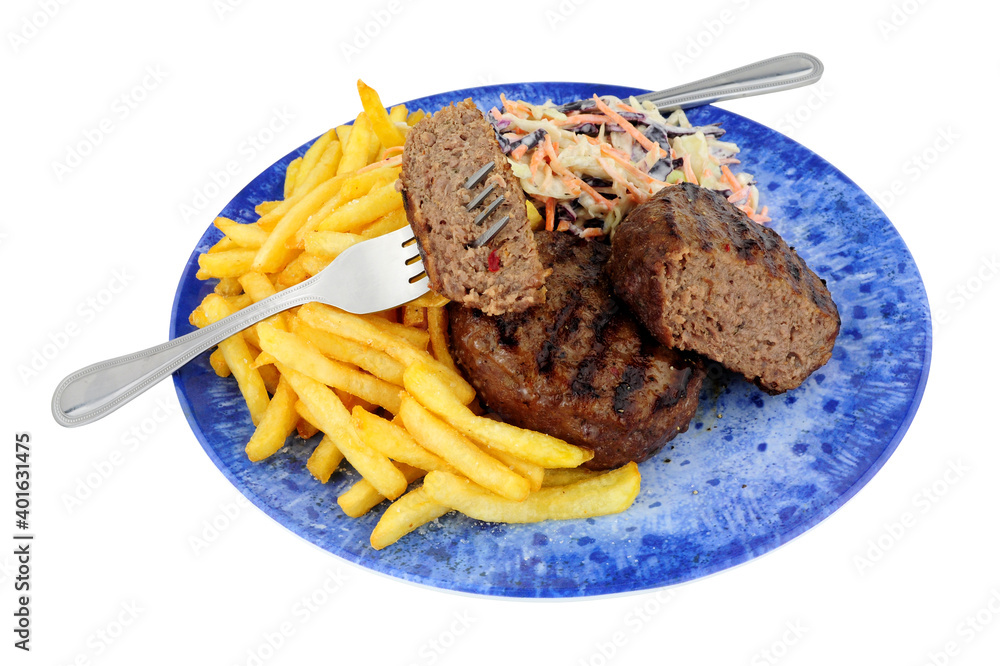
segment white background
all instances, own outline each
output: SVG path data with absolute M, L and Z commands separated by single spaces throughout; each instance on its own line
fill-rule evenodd
M 780 0 L 677 3 L 544 2 L 448 3 L 372 0 L 344 3 L 191 0 L 168 3 L 9 0 L 3 5 L 0 244 L 4 291 L 0 535 L 6 545 L 13 530 L 13 434 L 25 430 L 33 435 L 33 651 L 13 649 L 13 547 L 0 546 L 0 662 L 7 664 L 252 664 L 248 650 L 268 657 L 263 663 L 486 664 L 530 663 L 869 664 L 994 664 L 1000 651 L 999 447 L 996 429 L 998 217 L 995 161 L 998 9 L 991 3 L 891 0 L 808 3 Z M 172 298 L 183 263 L 214 215 L 249 180 L 282 154 L 357 113 L 356 78 L 375 86 L 387 104 L 458 87 L 528 80 L 588 80 L 661 88 L 797 49 L 817 54 L 827 66 L 821 86 L 721 105 L 789 134 L 836 165 L 879 200 L 917 259 L 935 317 L 933 364 L 923 403 L 905 439 L 879 474 L 845 507 L 795 541 L 746 565 L 661 593 L 561 602 L 531 602 L 462 596 L 379 577 L 319 551 L 246 504 L 207 458 L 180 413 L 169 381 L 99 423 L 71 431 L 55 426 L 49 414 L 50 393 L 59 379 L 80 366 L 165 340 Z M 293 608 L 331 576 L 344 581 L 303 623 Z M 78 506 L 64 501 L 117 451 L 119 463 Z M 101 140 L 77 166 L 60 175 L 54 165 L 97 130 Z M 277 112 L 294 116 L 257 151 L 245 143 L 268 127 Z M 18 371 L 48 344 L 62 344 L 32 377 Z M 386 24 L 356 52 L 344 53 L 375 15 Z M 213 521 L 226 526 L 198 553 L 189 542 Z M 233 160 L 240 171 L 220 190 L 210 187 L 213 174 Z M 295 630 L 275 652 L 266 641 L 285 621 Z M 207 191 L 207 204 L 188 222 L 180 211 Z M 135 108 L 123 117 L 121 95 L 133 96 Z M 935 496 L 929 506 L 914 500 L 924 490 Z M 130 439 L 129 430 L 146 426 L 142 441 Z M 900 195 L 878 198 L 896 183 Z

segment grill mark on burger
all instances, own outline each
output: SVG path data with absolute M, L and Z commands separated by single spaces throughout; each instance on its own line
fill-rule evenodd
M 568 296 L 568 302 L 562 307 L 554 320 L 546 329 L 547 338 L 536 356 L 536 362 L 539 372 L 544 374 L 551 371 L 554 360 L 553 353 L 560 347 L 560 343 L 568 333 L 575 331 L 579 323 L 577 311 L 582 303 L 582 296 L 575 292 Z M 566 324 L 571 321 L 576 321 L 571 330 L 566 330 Z
M 613 407 L 616 413 L 623 414 L 630 403 L 630 398 L 634 392 L 642 388 L 645 382 L 646 372 L 646 366 L 640 367 L 628 364 L 622 374 L 622 381 L 615 387 L 613 402 Z M 641 359 L 648 362 L 648 357 L 644 356 Z

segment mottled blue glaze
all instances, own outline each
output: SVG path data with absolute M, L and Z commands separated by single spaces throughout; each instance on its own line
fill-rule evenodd
M 642 467 L 642 489 L 634 505 L 624 514 L 594 519 L 526 525 L 487 524 L 456 515 L 446 516 L 378 553 L 367 544 L 380 509 L 359 520 L 347 518 L 336 505 L 336 497 L 358 478 L 353 471 L 337 473 L 326 486 L 313 481 L 304 464 L 315 442 L 293 443 L 264 463 L 249 463 L 243 448 L 253 429 L 234 380 L 219 380 L 209 368 L 207 352 L 175 374 L 177 392 L 190 425 L 212 460 L 236 487 L 266 513 L 297 534 L 336 555 L 376 571 L 426 585 L 472 593 L 526 597 L 571 597 L 641 590 L 687 581 L 730 567 L 772 550 L 818 523 L 855 494 L 888 459 L 910 424 L 924 389 L 930 362 L 931 332 L 928 304 L 918 270 L 901 237 L 869 197 L 837 169 L 799 144 L 746 118 L 707 106 L 688 112 L 693 123 L 720 122 L 744 151 L 742 169 L 755 174 L 775 228 L 828 283 L 844 321 L 831 361 L 796 390 L 773 398 L 726 372 L 707 381 L 693 426 Z M 597 92 L 621 95 L 642 91 L 604 85 L 568 83 L 526 83 L 483 87 L 444 93 L 406 103 L 431 110 L 469 95 L 485 110 L 498 103 L 501 90 L 514 99 L 564 102 Z M 245 222 L 255 221 L 254 204 L 280 197 L 285 165 L 305 150 L 305 145 L 281 159 L 250 183 L 220 214 Z M 212 226 L 198 244 L 184 269 L 173 308 L 171 338 L 192 330 L 186 318 L 212 286 L 195 279 L 196 257 L 220 237 Z

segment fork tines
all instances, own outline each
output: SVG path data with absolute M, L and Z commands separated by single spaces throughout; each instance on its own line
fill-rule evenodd
M 470 248 L 477 248 L 486 244 L 502 230 L 509 221 L 510 216 L 506 215 L 496 222 L 469 244 Z M 463 187 L 470 189 L 478 185 L 495 166 L 495 161 L 490 161 L 466 180 Z M 482 224 L 504 201 L 504 195 L 500 194 L 482 211 L 476 217 L 474 221 L 476 225 Z M 495 188 L 495 184 L 491 184 L 476 196 L 466 205 L 466 209 L 470 212 L 479 206 Z

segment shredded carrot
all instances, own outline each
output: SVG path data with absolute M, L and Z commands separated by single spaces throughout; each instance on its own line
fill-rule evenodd
M 496 120 L 501 120 L 501 114 L 497 108 L 494 106 L 491 110 L 491 113 Z
M 752 221 L 759 223 L 763 223 L 772 221 L 768 214 L 768 206 L 763 206 L 760 212 L 756 214 L 750 214 L 749 216 Z
M 568 221 L 562 220 L 559 224 L 556 230 L 562 232 L 569 231 L 570 225 Z
M 733 191 L 734 193 L 745 188 L 738 180 L 726 165 L 721 165 L 721 171 L 724 179 Z
M 636 128 L 618 113 L 613 110 L 606 104 L 595 94 L 593 97 L 598 108 L 618 124 L 633 138 L 648 151 L 656 152 L 661 157 L 665 157 L 667 153 L 659 144 L 651 141 Z
M 623 102 L 619 102 L 619 106 L 624 110 L 637 113 L 643 113 L 643 111 L 637 109 L 626 103 L 622 101 Z
M 547 231 L 554 231 L 555 209 L 555 200 L 552 196 L 545 199 L 545 227 Z
M 595 227 L 584 229 L 580 234 L 582 238 L 602 237 L 605 235 L 603 229 Z
M 375 162 L 359 169 L 354 173 L 359 174 L 385 167 L 392 167 L 401 165 L 402 157 L 400 154 L 383 160 L 379 162 Z
M 404 147 L 402 144 L 397 146 L 393 146 L 385 149 L 384 150 L 381 156 L 383 161 L 394 155 L 402 155 Z
M 530 163 L 530 168 L 533 180 L 538 169 L 544 162 L 544 151 L 537 147 L 531 158 Z
M 683 156 L 683 169 L 686 180 L 698 186 L 699 182 L 696 177 L 690 162 L 689 156 Z
M 521 144 L 510 153 L 510 156 L 515 160 L 520 160 L 528 150 L 528 145 Z

